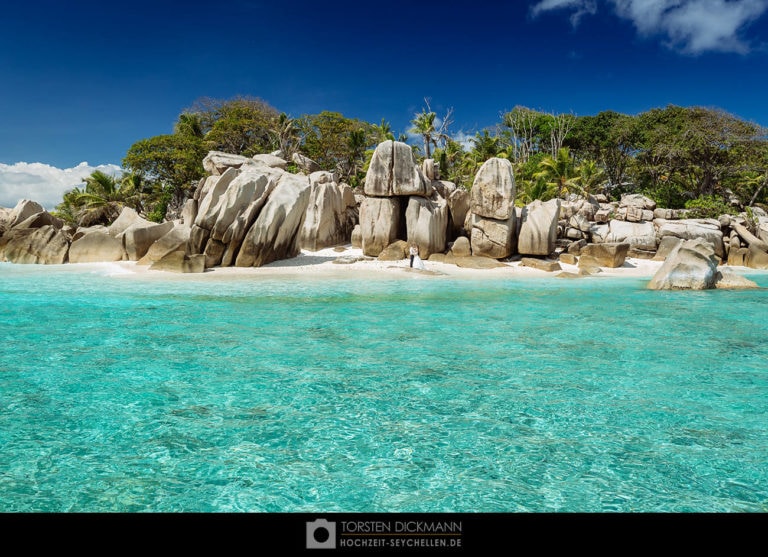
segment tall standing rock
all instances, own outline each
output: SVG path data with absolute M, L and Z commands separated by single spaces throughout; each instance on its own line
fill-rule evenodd
M 560 199 L 553 199 L 546 202 L 536 200 L 522 209 L 522 221 L 518 241 L 518 253 L 525 255 L 548 255 L 555 250 L 557 237 L 557 226 L 560 209 Z
M 311 187 L 306 177 L 285 173 L 281 177 L 253 225 L 247 233 L 240 248 L 235 264 L 240 267 L 254 266 L 259 267 L 280 259 L 295 257 L 300 251 L 298 243 L 298 232 L 303 222 L 309 202 Z
M 352 228 L 347 217 L 347 210 L 351 194 L 351 204 L 355 204 L 354 195 L 348 187 L 340 187 L 337 183 L 334 175 L 329 172 L 322 171 L 312 173 L 309 178 L 311 186 L 311 194 L 306 216 L 300 232 L 300 247 L 308 250 L 315 251 L 328 247 L 336 246 L 349 240 Z
M 360 207 L 360 225 L 363 253 L 368 256 L 377 257 L 383 249 L 392 243 L 397 237 L 400 221 L 400 200 L 394 197 L 390 198 L 368 197 L 363 200 Z
M 507 159 L 491 158 L 483 164 L 475 177 L 471 191 L 470 210 L 476 215 L 487 218 L 504 221 L 514 216 L 514 200 L 516 192 L 512 165 Z
M 414 196 L 410 197 L 406 210 L 406 224 L 409 243 L 416 243 L 419 248 L 419 254 L 421 258 L 426 259 L 433 253 L 441 253 L 445 251 L 446 241 L 446 234 L 448 219 L 448 206 L 446 200 L 439 195 L 435 195 L 432 199 Z
M 471 229 L 470 238 L 473 255 L 501 259 L 515 253 L 516 217 L 514 202 L 516 191 L 512 166 L 508 160 L 499 158 L 491 158 L 482 165 L 476 176 L 471 190 L 469 207 L 471 212 L 467 219 Z
M 432 196 L 432 187 L 430 181 L 425 178 L 415 162 L 412 149 L 405 143 L 388 140 L 379 144 L 373 153 L 365 181 L 364 190 L 365 195 L 375 197 L 409 196 L 413 195 L 427 197 Z

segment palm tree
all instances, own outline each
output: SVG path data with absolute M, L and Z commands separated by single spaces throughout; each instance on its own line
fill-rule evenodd
M 424 144 L 426 158 L 431 158 L 431 152 L 430 147 L 433 143 L 437 147 L 436 139 L 434 137 L 437 131 L 435 127 L 435 123 L 436 113 L 424 109 L 421 113 L 416 114 L 414 119 L 412 121 L 413 126 L 410 131 L 421 136 L 423 140 Z
M 282 153 L 283 158 L 289 161 L 299 142 L 298 131 L 296 120 L 290 117 L 285 113 L 281 113 L 273 124 L 273 128 L 269 130 L 272 140 L 273 145 Z
M 180 114 L 178 120 L 174 126 L 174 133 L 178 135 L 190 136 L 202 139 L 205 135 L 202 117 L 199 113 L 193 112 L 185 112 Z
M 73 198 L 75 206 L 80 208 L 78 223 L 82 226 L 88 226 L 99 223 L 107 224 L 113 221 L 119 214 L 126 201 L 126 191 L 122 189 L 121 184 L 115 177 L 98 170 L 96 170 L 89 176 L 83 179 L 86 187 L 82 190 L 72 190 L 77 192 Z
M 377 135 L 377 141 L 382 142 L 388 140 L 396 140 L 390 124 L 386 120 L 382 118 L 380 125 L 374 125 L 375 131 Z
M 593 192 L 595 187 L 605 181 L 606 175 L 604 169 L 600 168 L 594 160 L 588 159 L 581 162 L 576 168 L 578 175 L 574 180 L 575 184 L 578 185 L 581 195 L 588 196 Z
M 558 149 L 557 157 L 547 156 L 539 162 L 539 171 L 533 175 L 535 180 L 543 180 L 548 184 L 556 187 L 557 196 L 560 197 L 571 189 L 578 187 L 578 182 L 574 162 L 571 157 L 569 149 L 566 147 Z
M 545 201 L 555 198 L 557 193 L 555 185 L 543 179 L 534 179 L 529 180 L 521 179 L 518 183 L 518 188 L 516 201 L 522 205 L 526 205 L 536 200 Z
M 365 129 L 359 128 L 360 129 L 350 131 L 347 141 L 347 145 L 349 149 L 349 157 L 346 166 L 346 175 L 341 178 L 350 180 L 352 186 L 356 187 L 358 184 L 357 174 L 365 162 L 366 134 Z
M 474 138 L 469 139 L 473 144 L 473 154 L 480 163 L 484 162 L 498 155 L 500 150 L 499 140 L 498 137 L 492 136 L 489 134 L 488 130 L 484 130 L 481 132 L 477 132 Z

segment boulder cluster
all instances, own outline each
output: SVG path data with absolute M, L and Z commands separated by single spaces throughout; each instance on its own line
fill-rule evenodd
M 664 261 L 649 288 L 702 288 L 743 286 L 737 276 L 723 271 L 722 264 L 768 270 L 768 215 L 759 208 L 735 217 L 724 215 L 717 219 L 691 219 L 685 210 L 659 209 L 653 200 L 638 194 L 624 195 L 619 201 L 609 202 L 605 196 L 575 196 L 515 207 L 516 188 L 512 166 L 507 159 L 493 158 L 482 164 L 469 191 L 439 178 L 435 162 L 429 159 L 417 165 L 410 145 L 386 140 L 374 150 L 361 195 L 339 182 L 333 173 L 319 170 L 315 162 L 298 154 L 291 160 L 301 173 L 288 172 L 288 162 L 275 153 L 247 157 L 211 151 L 202 162 L 209 175 L 201 180 L 177 219 L 159 224 L 148 221 L 127 207 L 111 225 L 72 228 L 31 200 L 21 200 L 13 210 L 0 208 L 0 261 L 51 264 L 131 260 L 158 270 L 196 273 L 215 266 L 259 266 L 298 255 L 302 249 L 313 251 L 348 243 L 361 248 L 365 257 L 387 260 L 403 260 L 410 244 L 417 244 L 421 258 L 475 268 L 490 268 L 514 261 L 549 272 L 562 271 L 560 263 L 578 265 L 579 273 L 562 273 L 571 277 L 598 272 L 600 267 L 622 267 L 627 257 Z

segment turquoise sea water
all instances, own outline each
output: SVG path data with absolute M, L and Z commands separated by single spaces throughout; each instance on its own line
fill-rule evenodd
M 0 512 L 768 512 L 768 291 L 651 292 L 644 289 L 647 279 L 460 279 L 406 275 L 377 280 L 187 276 L 164 280 L 110 276 L 100 267 L 0 266 Z M 768 273 L 748 276 L 768 288 Z

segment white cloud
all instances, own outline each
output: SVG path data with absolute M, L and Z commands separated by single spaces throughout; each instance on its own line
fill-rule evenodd
M 120 167 L 113 164 L 101 165 L 93 167 L 86 162 L 82 162 L 74 168 L 61 169 L 42 163 L 33 163 L 20 162 L 10 165 L 0 163 L 0 207 L 13 208 L 20 199 L 28 199 L 36 201 L 48 210 L 52 210 L 62 199 L 63 194 L 67 191 L 82 185 L 82 180 L 96 170 L 113 175 L 119 175 L 122 171 Z
M 572 9 L 574 10 L 570 18 L 571 24 L 575 27 L 578 25 L 582 17 L 586 15 L 593 15 L 597 13 L 597 4 L 595 0 L 542 0 L 531 7 L 531 14 L 534 18 L 546 11 L 562 9 Z
M 750 47 L 738 36 L 741 29 L 762 15 L 768 8 L 768 0 L 740 0 L 736 1 L 716 0 L 692 0 L 681 2 L 674 2 L 667 0 L 613 0 L 618 14 L 632 21 L 641 34 L 652 35 L 659 33 L 666 35 L 668 39 L 668 46 L 690 54 L 697 54 L 708 51 L 747 53 Z
M 632 22 L 640 35 L 648 37 L 659 35 L 666 38 L 665 44 L 669 47 L 687 54 L 698 54 L 710 51 L 747 53 L 750 45 L 740 37 L 740 33 L 768 10 L 768 0 L 608 0 L 617 15 Z M 571 21 L 575 27 L 583 16 L 595 14 L 598 9 L 595 0 L 540 0 L 530 10 L 534 17 L 548 11 L 564 9 L 572 10 Z

